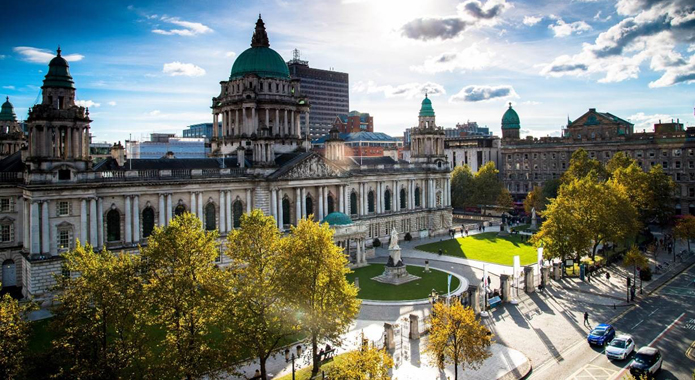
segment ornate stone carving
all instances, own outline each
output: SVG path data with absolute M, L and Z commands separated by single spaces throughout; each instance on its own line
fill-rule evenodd
M 317 178 L 336 177 L 341 176 L 341 172 L 337 169 L 328 164 L 319 156 L 313 156 L 301 162 L 287 172 L 282 178 L 289 179 L 302 179 Z

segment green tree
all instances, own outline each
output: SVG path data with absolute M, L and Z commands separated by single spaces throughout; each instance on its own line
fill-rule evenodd
M 105 250 L 101 252 L 94 252 L 90 245 L 83 246 L 78 242 L 77 247 L 64 255 L 64 269 L 71 273 L 78 273 L 77 277 L 56 275 L 61 292 L 58 297 L 59 303 L 54 324 L 54 329 L 61 332 L 53 342 L 55 351 L 62 359 L 63 376 L 86 379 L 135 378 L 143 378 L 148 364 L 147 336 L 143 316 L 145 305 L 142 299 L 141 264 L 139 256 L 127 254 L 114 254 Z
M 540 186 L 535 186 L 527 195 L 524 201 L 524 209 L 526 213 L 530 215 L 535 207 L 536 212 L 539 213 L 545 208 L 545 199 L 543 195 L 543 188 Z
M 503 187 L 502 183 L 498 176 L 499 172 L 496 168 L 493 161 L 490 161 L 482 167 L 477 172 L 474 177 L 474 188 L 469 201 L 473 204 L 479 205 L 484 213 L 486 206 L 495 204 Z
M 606 164 L 605 168 L 608 174 L 612 175 L 619 169 L 625 169 L 632 165 L 632 164 L 637 162 L 635 160 L 629 157 L 623 152 L 616 152 Z
M 480 323 L 472 309 L 468 307 L 464 308 L 460 303 L 455 302 L 451 305 L 440 302 L 434 305 L 432 312 L 428 319 L 430 326 L 430 333 L 424 348 L 424 352 L 439 369 L 443 369 L 448 364 L 454 364 L 454 379 L 458 380 L 458 369 L 461 364 L 463 371 L 467 367 L 473 369 L 478 369 L 486 359 L 491 356 L 489 349 L 492 337 L 488 329 Z
M 560 179 L 552 179 L 544 182 L 544 184 L 542 187 L 542 194 L 545 201 L 545 206 L 549 203 L 551 199 L 556 198 L 558 194 L 560 185 L 561 183 Z
M 580 203 L 575 199 L 562 195 L 562 189 L 561 194 L 550 202 L 543 214 L 546 221 L 541 226 L 540 230 L 533 236 L 532 240 L 537 246 L 542 244 L 544 248 L 543 254 L 545 259 L 560 258 L 563 262 L 568 255 L 578 260 L 584 255 L 589 253 L 589 248 L 591 245 L 591 232 L 589 228 L 581 219 L 577 209 L 581 207 Z
M 607 173 L 603 165 L 598 160 L 589 158 L 589 154 L 584 149 L 580 148 L 573 152 L 570 161 L 569 167 L 563 174 L 560 181 L 564 184 L 569 183 L 575 179 L 581 179 L 592 173 L 594 178 L 598 181 L 604 181 L 607 177 Z
M 451 196 L 452 206 L 455 208 L 463 208 L 470 205 L 469 201 L 474 190 L 474 177 L 469 166 L 467 165 L 461 165 L 463 166 L 458 166 L 451 172 Z
M 384 349 L 378 349 L 372 344 L 363 344 L 361 348 L 341 355 L 340 360 L 336 360 L 329 370 L 328 375 L 330 379 L 343 380 L 390 380 L 389 371 L 395 364 L 390 354 Z
M 28 339 L 31 329 L 28 322 L 25 318 L 25 313 L 34 308 L 34 305 L 29 303 L 22 305 L 8 294 L 4 294 L 0 299 L 0 353 L 0 378 L 5 379 L 14 379 L 19 377 L 22 372 L 26 353 L 28 346 Z
M 202 229 L 202 222 L 192 214 L 186 213 L 173 219 L 169 225 L 163 229 L 157 227 L 148 240 L 148 246 L 142 250 L 142 256 L 148 268 L 144 291 L 146 300 L 150 306 L 151 312 L 147 314 L 149 324 L 163 330 L 165 335 L 159 346 L 159 355 L 163 366 L 160 370 L 169 371 L 161 377 L 193 379 L 224 369 L 223 350 L 219 342 L 219 322 L 222 316 L 222 298 L 229 295 L 224 292 L 226 279 L 224 273 L 216 267 L 214 260 L 219 254 L 216 231 L 207 232 Z
M 360 302 L 357 298 L 357 288 L 345 279 L 346 274 L 350 272 L 346 255 L 333 243 L 333 231 L 327 223 L 321 224 L 312 221 L 312 215 L 307 219 L 302 219 L 296 227 L 292 227 L 284 248 L 286 270 L 284 274 L 288 280 L 285 289 L 288 298 L 300 313 L 299 318 L 300 326 L 310 337 L 312 349 L 312 374 L 317 374 L 319 369 L 318 342 L 326 340 L 336 344 L 339 340 L 340 335 L 346 332 L 359 310 Z
M 646 256 L 641 252 L 637 246 L 632 246 L 628 252 L 625 255 L 623 259 L 623 265 L 626 267 L 632 267 L 633 271 L 633 277 L 636 281 L 636 272 L 637 268 L 646 268 L 649 262 Z
M 677 223 L 674 229 L 674 235 L 676 238 L 686 240 L 688 245 L 688 251 L 690 251 L 690 240 L 695 238 L 695 216 L 687 215 Z
M 259 359 L 262 379 L 267 379 L 266 362 L 270 355 L 278 349 L 283 340 L 296 333 L 298 328 L 294 312 L 282 291 L 293 278 L 283 275 L 284 260 L 289 258 L 282 254 L 283 242 L 275 220 L 272 216 L 264 216 L 261 210 L 256 210 L 242 216 L 240 228 L 232 230 L 228 236 L 226 254 L 231 261 L 229 267 L 231 275 L 229 282 L 230 293 L 235 294 L 227 299 L 227 315 L 232 317 L 226 328 L 232 339 L 229 346 L 246 347 Z
M 651 198 L 649 202 L 649 208 L 645 218 L 651 221 L 655 221 L 663 225 L 669 222 L 674 214 L 673 199 L 673 193 L 676 186 L 671 177 L 665 173 L 660 165 L 654 165 L 649 171 L 648 184 L 649 194 Z

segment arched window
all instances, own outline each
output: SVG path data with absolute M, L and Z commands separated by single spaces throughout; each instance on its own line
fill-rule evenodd
M 205 228 L 207 231 L 211 231 L 216 229 L 216 215 L 215 204 L 211 202 L 206 205 L 205 210 Z
M 414 197 L 415 203 L 415 207 L 420 207 L 421 205 L 421 195 L 420 188 L 418 187 L 415 188 Z
M 233 204 L 232 208 L 233 216 L 233 222 L 234 228 L 239 228 L 240 226 L 240 219 L 243 213 L 243 207 L 241 201 L 237 199 Z
M 335 212 L 335 208 L 333 196 L 331 195 L 330 194 L 327 198 L 327 202 L 328 208 L 327 213 L 329 214 Z
M 400 192 L 400 209 L 406 209 L 407 200 L 406 193 L 405 189 L 401 189 Z
M 111 209 L 107 214 L 107 242 L 119 241 L 121 240 L 120 233 L 120 213 L 115 209 Z
M 282 203 L 283 218 L 282 223 L 284 225 L 291 224 L 291 223 L 290 200 L 287 198 L 283 198 Z
M 186 211 L 186 209 L 184 205 L 180 204 L 176 206 L 176 207 L 174 210 L 175 217 L 183 215 Z
M 152 207 L 148 207 L 143 210 L 142 215 L 142 230 L 143 238 L 147 238 L 152 234 L 154 227 L 155 223 L 154 219 L 155 217 L 155 213 Z
M 311 197 L 307 196 L 305 202 L 305 210 L 306 214 L 305 214 L 308 218 L 308 216 L 313 214 L 313 201 Z
M 389 189 L 386 189 L 384 193 L 384 210 L 386 211 L 390 211 L 391 209 L 391 193 Z
M 350 214 L 352 215 L 356 215 L 357 213 L 357 196 L 355 192 L 352 192 L 350 195 Z
M 374 191 L 369 191 L 368 194 L 368 211 L 369 213 L 373 213 L 375 210 L 375 202 Z

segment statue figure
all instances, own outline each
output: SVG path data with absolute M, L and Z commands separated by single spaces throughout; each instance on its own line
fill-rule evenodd
M 398 249 L 400 248 L 398 244 L 398 233 L 396 229 L 394 227 L 391 232 L 390 237 L 389 250 Z
M 535 220 L 536 218 L 536 214 L 535 207 L 532 207 L 532 211 L 531 209 L 532 215 L 532 220 Z

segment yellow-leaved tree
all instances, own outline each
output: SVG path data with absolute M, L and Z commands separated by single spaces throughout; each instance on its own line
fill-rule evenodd
M 623 265 L 629 268 L 631 267 L 633 270 L 633 278 L 636 280 L 637 279 L 636 274 L 637 268 L 646 268 L 649 262 L 646 256 L 640 251 L 638 247 L 633 245 L 628 251 L 625 255 L 623 259 Z
M 330 379 L 343 380 L 390 380 L 389 370 L 394 366 L 394 362 L 390 354 L 384 349 L 378 349 L 373 344 L 365 343 L 360 349 L 342 354 L 339 358 L 335 360 L 328 374 Z
M 225 325 L 226 335 L 232 339 L 231 344 L 247 348 L 253 356 L 259 359 L 262 380 L 267 378 L 266 361 L 287 339 L 298 331 L 296 314 L 288 303 L 283 290 L 293 278 L 284 276 L 283 269 L 286 256 L 282 254 L 283 241 L 275 219 L 271 216 L 265 216 L 261 210 L 256 209 L 249 214 L 244 214 L 241 218 L 240 228 L 232 230 L 228 235 L 226 254 L 231 261 L 228 268 L 231 275 L 229 279 L 229 292 L 236 295 L 228 298 L 226 315 L 230 317 L 230 323 Z
M 5 294 L 0 299 L 0 353 L 0 378 L 5 379 L 14 379 L 20 376 L 23 368 L 30 332 L 30 326 L 24 315 L 34 304 L 28 304 L 20 305 L 18 301 L 12 298 L 9 294 Z
M 455 302 L 450 305 L 440 302 L 433 306 L 432 313 L 428 318 L 430 333 L 424 347 L 424 352 L 438 368 L 443 370 L 447 364 L 454 364 L 454 379 L 458 380 L 458 370 L 460 364 L 463 371 L 467 367 L 473 369 L 479 368 L 485 360 L 491 356 L 489 349 L 492 337 L 488 329 L 480 323 L 472 309 Z
M 679 239 L 683 239 L 687 241 L 688 247 L 688 251 L 690 251 L 690 240 L 695 238 L 695 216 L 687 215 L 682 219 L 678 222 L 674 229 L 674 236 Z
M 283 260 L 286 264 L 284 275 L 287 279 L 286 296 L 297 310 L 300 327 L 310 338 L 312 349 L 312 374 L 318 374 L 320 359 L 318 353 L 318 345 L 320 341 L 328 341 L 338 345 L 341 334 L 346 332 L 359 310 L 360 302 L 357 298 L 357 288 L 345 278 L 350 271 L 347 267 L 348 259 L 341 249 L 333 243 L 333 231 L 327 223 L 320 224 L 311 220 L 313 216 L 308 218 L 301 220 L 296 227 L 292 227 L 289 235 L 285 241 L 283 253 L 287 257 Z
M 145 298 L 151 310 L 146 315 L 149 324 L 164 331 L 165 336 L 159 345 L 159 356 L 163 364 L 160 369 L 163 373 L 160 377 L 193 379 L 212 374 L 224 368 L 227 362 L 222 354 L 235 354 L 232 350 L 222 349 L 219 337 L 219 325 L 223 315 L 222 299 L 234 295 L 225 293 L 226 272 L 217 268 L 215 261 L 219 254 L 216 231 L 207 232 L 203 230 L 201 221 L 189 212 L 173 219 L 165 229 L 156 227 L 153 234 L 148 238 L 148 246 L 142 250 L 142 256 L 147 268 L 144 289 Z

